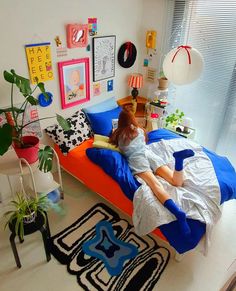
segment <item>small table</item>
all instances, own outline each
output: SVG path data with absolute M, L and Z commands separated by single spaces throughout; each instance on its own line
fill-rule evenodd
M 31 234 L 37 231 L 40 231 L 42 235 L 47 262 L 50 261 L 51 257 L 49 249 L 48 243 L 51 237 L 47 214 L 48 213 L 44 212 L 46 217 L 46 224 L 45 221 L 44 217 L 39 211 L 34 221 L 28 224 L 24 224 L 24 236 L 27 235 Z M 9 228 L 11 232 L 10 238 L 9 238 L 14 256 L 16 263 L 17 267 L 21 269 L 21 264 L 17 250 L 15 242 L 15 238 L 18 234 L 15 233 L 15 224 L 16 220 L 14 220 L 9 224 Z M 19 236 L 20 243 L 21 243 L 25 242 Z
M 33 174 L 33 172 L 37 169 L 39 161 L 37 161 L 34 163 L 29 165 L 28 163 L 22 163 L 22 160 L 18 158 L 14 150 L 12 149 L 11 149 L 1 157 L 0 158 L 0 174 L 8 176 L 7 177 L 12 196 L 13 197 L 15 196 L 14 195 L 10 179 L 10 176 L 31 174 L 31 178 Z
M 138 96 L 136 97 L 137 101 L 137 105 L 135 115 L 137 121 L 139 125 L 140 126 L 144 128 L 146 127 L 146 118 L 145 114 L 146 114 L 145 106 L 148 101 L 148 99 L 144 97 Z M 132 100 L 132 96 L 128 96 L 117 100 L 117 104 L 123 108 L 124 108 L 129 111 L 132 111 L 133 109 Z
M 137 106 L 136 110 L 135 117 L 145 117 L 145 105 L 148 101 L 147 98 L 139 96 L 136 97 L 137 101 Z M 124 108 L 127 106 L 127 107 L 131 107 L 130 106 L 132 100 L 132 96 L 128 96 L 121 99 L 118 99 L 117 102 L 118 105 Z
M 18 158 L 14 150 L 12 149 L 11 149 L 2 156 L 0 158 L 0 174 L 8 176 L 7 177 L 12 197 L 14 197 L 14 195 L 10 179 L 10 176 L 18 175 L 19 176 L 30 174 L 32 182 L 33 190 L 36 194 L 37 190 L 35 185 L 34 174 L 35 171 L 38 167 L 39 163 L 38 159 L 35 163 L 29 164 L 25 159 L 21 158 L 22 159 Z M 55 150 L 52 148 L 56 161 L 57 168 L 60 187 L 61 199 L 64 199 L 64 192 L 62 182 L 61 171 L 59 159 L 57 154 Z M 40 148 L 44 146 L 43 144 L 40 144 Z

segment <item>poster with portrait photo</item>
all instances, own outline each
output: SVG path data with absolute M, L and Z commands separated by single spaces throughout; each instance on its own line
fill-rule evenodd
M 58 63 L 59 76 L 60 86 L 61 97 L 62 109 L 68 108 L 87 101 L 90 100 L 90 96 L 89 67 L 89 58 L 81 58 L 83 59 L 78 59 L 61 62 Z

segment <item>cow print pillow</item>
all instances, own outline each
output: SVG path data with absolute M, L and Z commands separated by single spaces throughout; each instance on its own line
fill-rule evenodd
M 59 147 L 62 153 L 66 155 L 69 151 L 73 149 L 80 144 L 91 137 L 93 134 L 89 123 L 87 120 L 85 113 L 81 110 L 79 110 L 69 118 L 67 120 L 70 122 L 71 126 L 70 130 L 66 131 L 63 130 L 60 125 L 56 124 L 52 126 L 46 127 L 45 131 Z

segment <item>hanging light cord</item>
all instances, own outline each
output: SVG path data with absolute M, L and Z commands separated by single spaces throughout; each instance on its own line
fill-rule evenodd
M 193 5 L 194 5 L 192 1 L 190 1 L 191 8 L 189 21 L 188 24 L 188 28 L 186 42 L 186 47 L 188 44 L 190 31 L 191 21 L 192 21 L 193 9 Z

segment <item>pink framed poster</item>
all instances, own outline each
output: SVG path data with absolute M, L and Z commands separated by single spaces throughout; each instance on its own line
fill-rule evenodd
M 83 58 L 77 59 L 67 61 L 59 62 L 58 65 L 59 77 L 60 85 L 61 99 L 62 109 L 68 108 L 90 100 L 90 96 L 89 65 L 89 58 Z

